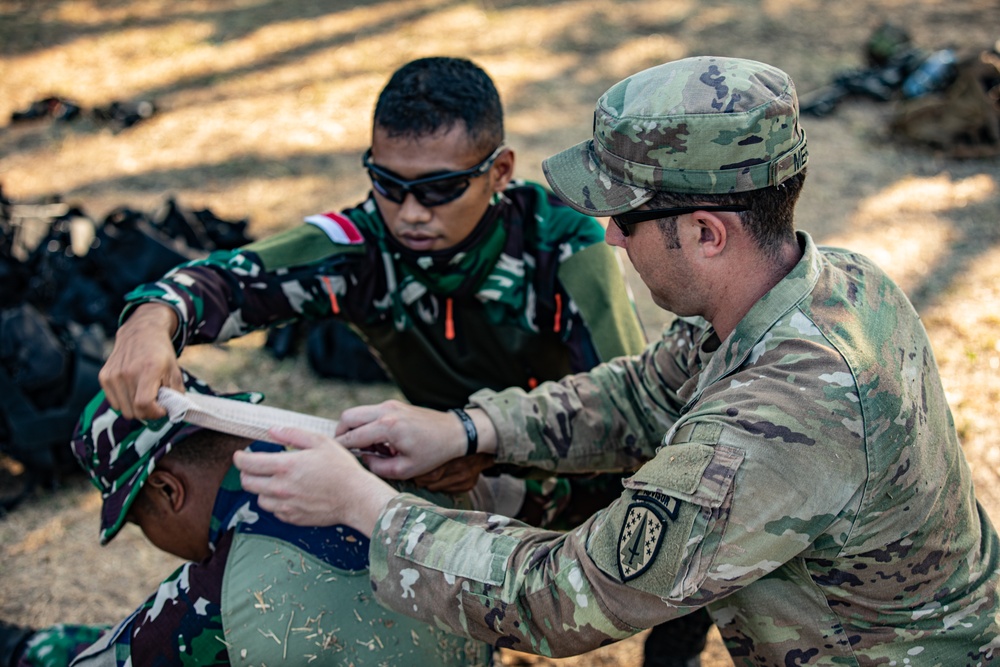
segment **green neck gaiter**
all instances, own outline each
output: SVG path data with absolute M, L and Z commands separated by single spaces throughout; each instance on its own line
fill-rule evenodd
M 431 291 L 444 296 L 461 297 L 475 294 L 494 267 L 504 247 L 506 239 L 506 230 L 502 221 L 498 220 L 501 208 L 498 204 L 500 195 L 495 195 L 485 214 L 468 237 L 455 246 L 444 250 L 428 252 L 414 252 L 396 240 L 388 231 L 379 214 L 374 222 L 370 217 L 366 221 L 378 242 L 380 251 L 399 258 L 399 291 L 404 291 L 409 282 L 418 281 Z

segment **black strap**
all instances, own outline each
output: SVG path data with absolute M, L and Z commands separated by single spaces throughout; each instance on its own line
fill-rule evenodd
M 466 456 L 470 456 L 476 453 L 478 449 L 478 434 L 474 423 L 467 413 L 461 409 L 453 408 L 449 410 L 458 416 L 461 421 L 466 433 L 467 441 L 467 447 Z

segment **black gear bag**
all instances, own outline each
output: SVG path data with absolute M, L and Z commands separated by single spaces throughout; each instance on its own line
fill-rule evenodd
M 28 303 L 0 311 L 0 452 L 19 463 L 24 470 L 17 474 L 9 469 L 0 470 L 4 482 L 0 489 L 0 512 L 11 509 L 41 483 L 51 487 L 56 486 L 61 476 L 78 470 L 68 447 L 74 428 L 85 405 L 100 389 L 97 377 L 103 361 L 104 336 L 97 327 L 84 328 L 77 325 L 57 326 Z

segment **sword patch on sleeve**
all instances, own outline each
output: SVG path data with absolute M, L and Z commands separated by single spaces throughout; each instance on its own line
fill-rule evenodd
M 681 503 L 676 499 L 659 493 L 654 496 L 638 495 L 629 507 L 618 540 L 618 569 L 622 581 L 626 582 L 639 576 L 649 568 L 655 560 L 670 523 L 677 518 Z

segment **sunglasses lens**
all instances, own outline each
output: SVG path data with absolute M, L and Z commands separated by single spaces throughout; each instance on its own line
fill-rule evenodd
M 465 177 L 444 179 L 423 184 L 413 187 L 414 193 L 420 203 L 426 206 L 437 206 L 454 200 L 461 196 L 467 189 L 469 185 L 469 179 Z
M 373 187 L 379 194 L 396 203 L 402 203 L 406 195 L 406 190 L 402 185 L 384 177 L 369 169 L 369 176 Z
M 403 180 L 384 169 L 370 162 L 371 153 L 370 149 L 364 156 L 362 162 L 367 171 L 375 192 L 393 202 L 399 204 L 403 203 L 408 193 L 412 193 L 421 205 L 428 207 L 438 206 L 452 201 L 462 196 L 469 187 L 471 179 L 485 174 L 501 151 L 501 146 L 490 157 L 474 167 L 459 171 L 443 173 L 437 176 L 430 176 L 409 181 Z

